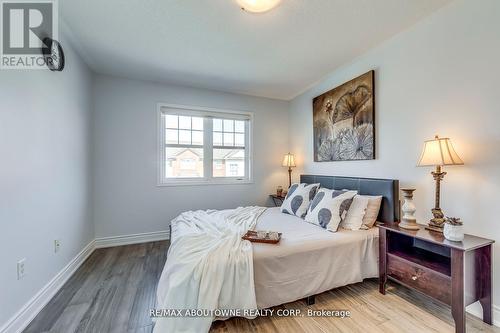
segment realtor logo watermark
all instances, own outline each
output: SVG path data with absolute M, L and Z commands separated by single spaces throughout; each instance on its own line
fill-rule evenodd
M 37 1 L 9 0 L 0 0 L 0 16 L 1 20 L 0 29 L 0 47 L 0 69 L 46 69 L 46 57 L 42 53 L 42 49 L 47 47 L 43 42 L 44 38 L 48 37 L 52 39 L 58 40 L 58 11 L 57 0 L 41 0 Z

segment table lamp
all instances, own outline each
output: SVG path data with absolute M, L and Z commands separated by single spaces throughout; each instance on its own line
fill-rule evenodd
M 291 179 L 292 167 L 296 167 L 293 154 L 292 154 L 289 153 L 284 156 L 282 164 L 283 167 L 288 167 L 289 179 L 289 188 L 291 185 Z
M 440 207 L 440 184 L 447 172 L 442 171 L 442 166 L 451 165 L 462 165 L 464 164 L 454 149 L 450 139 L 448 138 L 440 138 L 436 135 L 434 139 L 432 140 L 425 141 L 422 153 L 417 166 L 434 166 L 436 167 L 435 171 L 431 172 L 436 183 L 435 188 L 435 206 L 432 210 L 433 217 L 430 221 L 426 229 L 435 231 L 442 232 L 445 219 L 444 220 L 444 215 Z

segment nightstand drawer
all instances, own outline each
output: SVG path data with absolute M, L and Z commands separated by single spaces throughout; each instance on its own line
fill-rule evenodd
M 451 305 L 451 279 L 450 277 L 409 261 L 388 253 L 387 258 L 387 273 L 389 277 L 408 286 L 416 289 L 446 304 Z

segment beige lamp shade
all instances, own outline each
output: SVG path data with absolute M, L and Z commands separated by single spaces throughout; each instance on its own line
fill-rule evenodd
M 295 161 L 294 159 L 294 155 L 289 153 L 285 155 L 283 159 L 282 166 L 287 167 L 296 167 Z
M 450 139 L 448 138 L 439 138 L 437 135 L 434 140 L 425 141 L 422 153 L 419 161 L 417 166 L 434 166 L 457 165 L 462 165 L 464 164 L 454 149 Z

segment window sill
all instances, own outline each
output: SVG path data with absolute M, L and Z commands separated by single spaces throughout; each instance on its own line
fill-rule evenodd
M 197 181 L 168 181 L 156 183 L 158 187 L 164 187 L 187 186 L 196 186 L 217 185 L 241 185 L 254 184 L 253 180 L 243 180 L 239 181 L 233 180 L 216 180 L 206 181 L 201 180 Z

